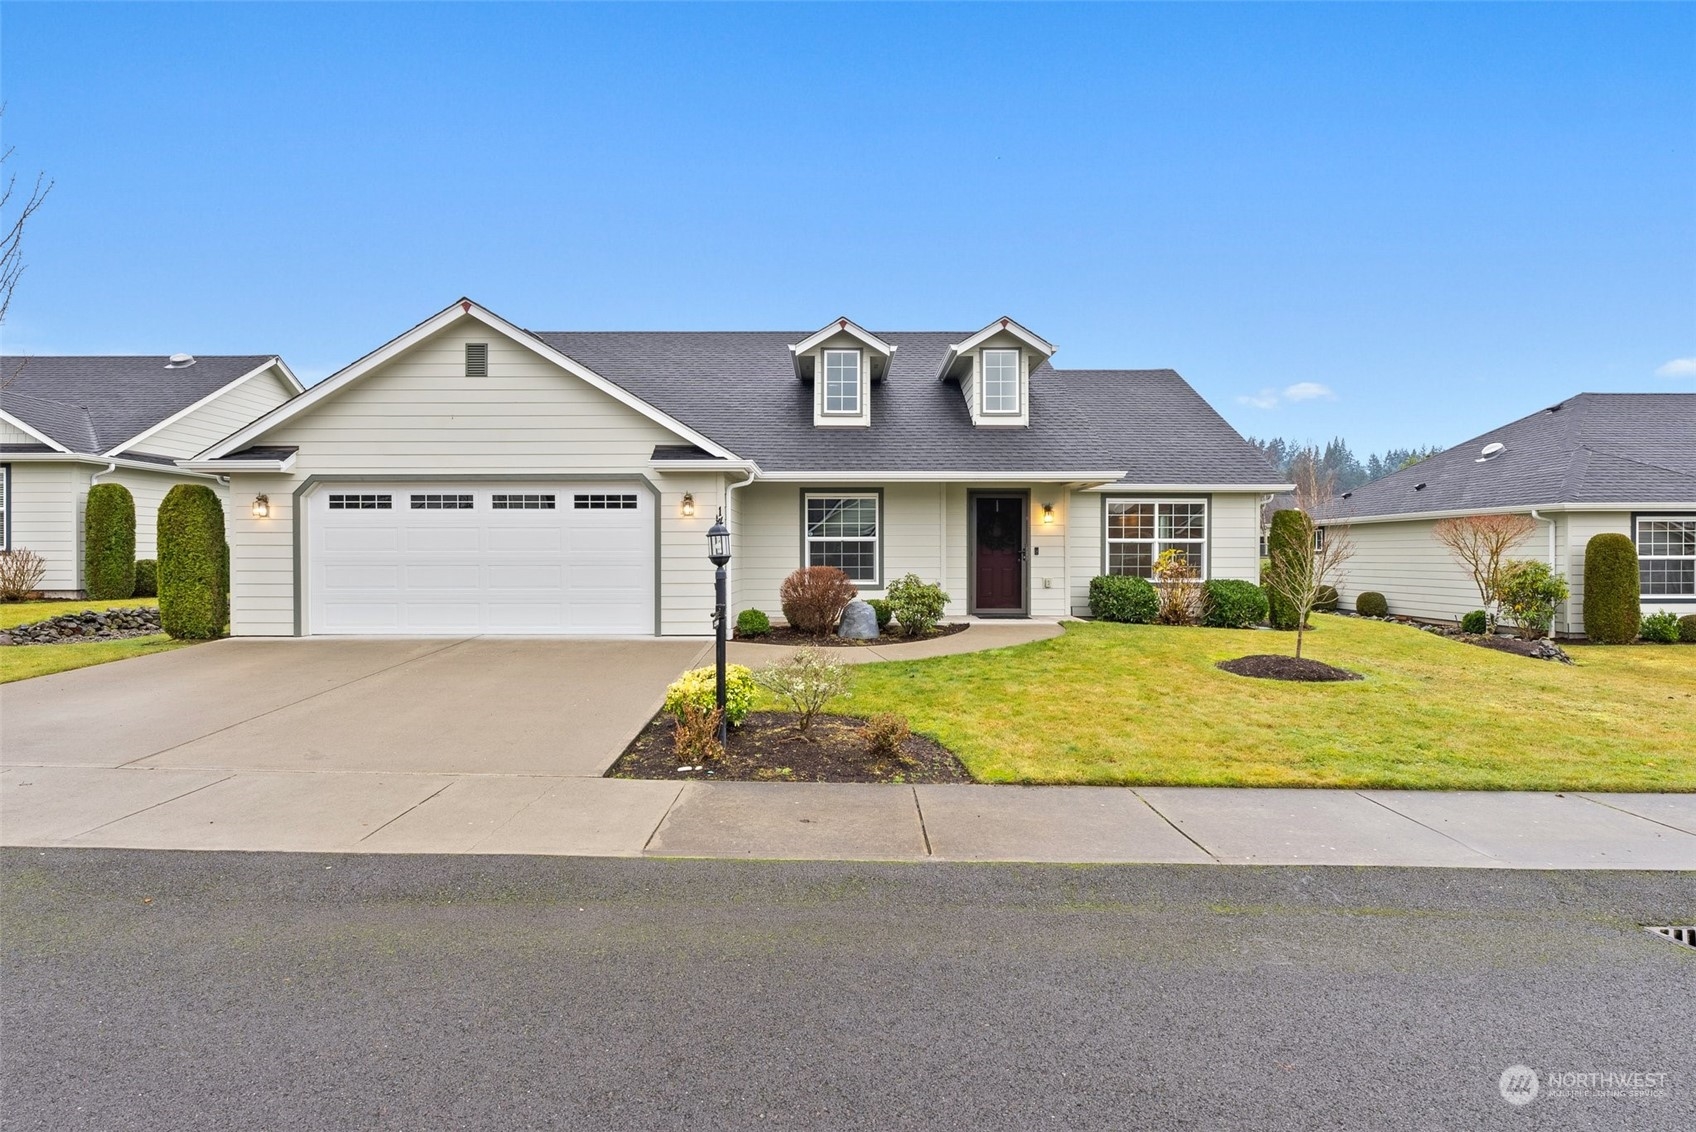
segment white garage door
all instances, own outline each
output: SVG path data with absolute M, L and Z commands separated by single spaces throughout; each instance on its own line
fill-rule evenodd
M 654 501 L 643 484 L 520 483 L 466 484 L 325 485 L 310 497 L 305 555 L 309 564 L 309 632 L 316 634 L 652 634 L 654 627 Z

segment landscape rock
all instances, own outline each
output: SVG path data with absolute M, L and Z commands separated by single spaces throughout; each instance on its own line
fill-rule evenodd
M 158 608 L 154 607 L 132 607 L 99 611 L 89 610 L 78 611 L 15 627 L 0 636 L 0 643 L 12 645 L 53 644 L 79 641 L 120 639 L 161 633 Z
M 863 640 L 877 639 L 880 635 L 875 611 L 870 604 L 863 600 L 857 599 L 847 605 L 842 616 L 838 630 L 838 635 L 845 638 Z

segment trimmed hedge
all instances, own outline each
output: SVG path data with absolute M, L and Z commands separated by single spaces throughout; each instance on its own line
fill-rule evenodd
M 1696 613 L 1679 617 L 1679 640 L 1683 643 L 1696 643 Z
M 716 711 L 716 668 L 704 667 L 686 671 L 667 688 L 662 710 L 680 721 L 686 705 L 704 713 Z M 758 695 L 752 671 L 745 665 L 727 664 L 726 669 L 726 699 L 725 718 L 730 726 L 740 726 L 752 711 Z
M 1089 601 L 1092 615 L 1103 621 L 1134 623 L 1150 623 L 1158 613 L 1159 603 L 1158 593 L 1152 583 L 1145 579 L 1122 575 L 1103 575 L 1092 578 L 1089 589 Z
M 769 635 L 771 631 L 771 624 L 768 616 L 762 610 L 750 608 L 742 611 L 737 618 L 735 628 L 737 637 L 755 637 Z
M 1475 610 L 1465 614 L 1460 621 L 1460 628 L 1463 632 L 1474 635 L 1486 635 L 1489 630 L 1488 614 L 1483 610 Z
M 1384 617 L 1388 615 L 1389 609 L 1387 600 L 1382 593 L 1367 591 L 1358 595 L 1355 602 L 1355 610 L 1358 615 L 1369 617 Z
M 1260 586 L 1246 580 L 1216 579 L 1203 583 L 1203 610 L 1202 623 L 1209 627 L 1232 628 L 1248 628 L 1267 619 L 1269 612 L 1269 601 L 1266 593 Z
M 1329 584 L 1318 587 L 1315 603 L 1313 609 L 1317 612 L 1336 612 L 1340 602 L 1340 596 L 1337 589 Z
M 101 600 L 125 599 L 134 595 L 136 584 L 135 535 L 136 521 L 134 499 L 127 487 L 116 483 L 100 483 L 90 487 L 85 506 L 85 592 L 90 599 Z
M 136 564 L 136 583 L 132 597 L 157 597 L 157 562 L 153 559 L 137 559 Z
M 172 637 L 182 639 L 209 639 L 221 636 L 228 621 L 227 577 L 229 552 L 225 539 L 223 510 L 215 491 L 204 485 L 178 484 L 170 490 L 159 508 L 157 585 L 162 629 Z
M 1269 569 L 1276 577 L 1276 571 L 1286 568 L 1281 564 L 1312 554 L 1313 527 L 1311 521 L 1304 512 L 1294 508 L 1278 510 L 1273 514 L 1268 535 Z M 1269 622 L 1274 629 L 1292 631 L 1298 628 L 1299 612 L 1287 599 L 1281 598 L 1269 588 Z
M 1680 635 L 1680 626 L 1678 616 L 1668 611 L 1662 611 L 1643 618 L 1641 629 L 1641 638 L 1647 642 L 1669 644 L 1677 643 Z
M 1584 571 L 1583 615 L 1586 635 L 1592 641 L 1607 644 L 1626 644 L 1637 640 L 1641 626 L 1639 562 L 1632 538 L 1620 533 L 1604 533 L 1593 536 L 1587 544 Z
M 887 599 L 874 598 L 866 600 L 873 610 L 876 618 L 876 623 L 880 632 L 886 629 L 893 618 L 893 608 Z

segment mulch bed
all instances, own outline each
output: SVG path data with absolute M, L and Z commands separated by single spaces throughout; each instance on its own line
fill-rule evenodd
M 864 721 L 854 717 L 829 715 L 816 717 L 805 738 L 795 729 L 796 715 L 788 712 L 755 712 L 729 734 L 726 756 L 719 762 L 683 768 L 673 752 L 673 721 L 663 713 L 647 725 L 608 772 L 606 777 L 677 780 L 835 782 L 860 783 L 901 782 L 925 784 L 973 782 L 972 778 L 951 752 L 933 740 L 916 734 L 908 737 L 896 758 L 876 759 L 867 754 L 857 731 Z
M 1231 673 L 1249 677 L 1304 682 L 1333 682 L 1362 680 L 1361 675 L 1310 659 L 1281 655 L 1258 654 L 1232 660 L 1218 662 L 1215 667 Z
M 821 636 L 801 632 L 785 626 L 773 626 L 768 634 L 755 637 L 735 636 L 736 640 L 743 643 L 778 645 L 809 645 L 821 647 L 864 647 L 930 640 L 966 631 L 970 627 L 969 623 L 942 624 L 928 633 L 918 636 L 907 636 L 898 629 L 885 629 L 878 639 L 850 639 L 831 634 Z

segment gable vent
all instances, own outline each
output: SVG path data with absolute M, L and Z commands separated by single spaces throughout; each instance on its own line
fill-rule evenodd
M 193 355 L 185 353 L 176 353 L 169 357 L 166 367 L 174 369 L 187 367 L 195 364 L 196 359 Z
M 465 373 L 467 377 L 486 377 L 488 373 L 488 343 L 467 343 L 465 347 Z

